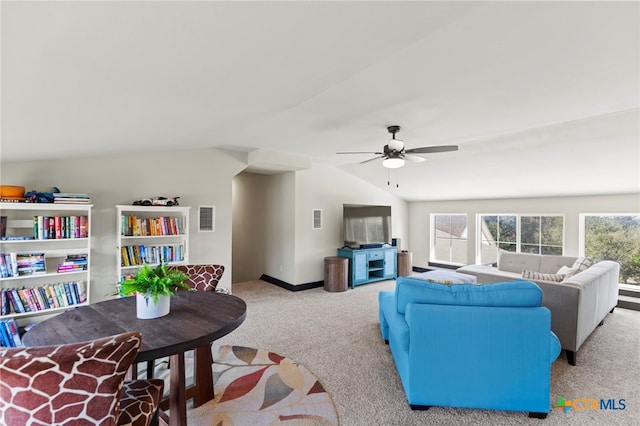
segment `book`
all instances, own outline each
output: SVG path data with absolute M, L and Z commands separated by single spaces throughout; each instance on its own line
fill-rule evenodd
M 56 297 L 55 296 L 55 292 L 53 289 L 51 285 L 48 285 L 43 288 L 45 292 L 50 306 L 54 308 L 58 308 L 60 307 Z
M 72 296 L 70 287 L 68 282 L 64 282 L 66 283 L 63 283 L 63 287 L 67 301 L 69 306 L 74 304 Z
M 71 282 L 70 285 L 72 297 L 74 301 L 74 304 L 78 304 L 81 302 L 80 301 L 77 282 Z
M 68 304 L 64 290 L 64 288 L 62 284 L 59 283 L 54 285 L 55 293 L 57 297 L 60 307 L 64 307 L 68 306 Z
M 0 254 L 0 277 L 4 278 L 9 277 L 6 263 L 5 258 L 3 253 L 1 256 Z
M 24 292 L 24 288 L 20 288 L 22 289 L 16 289 L 17 294 L 25 310 L 25 312 L 31 312 L 35 311 L 35 307 L 32 302 L 28 299 L 26 293 Z
M 8 331 L 10 336 L 11 336 L 13 344 L 13 347 L 21 347 L 22 345 L 21 339 L 19 334 L 19 330 L 16 322 L 15 319 L 11 318 L 11 319 L 4 320 Z
M 24 313 L 27 311 L 25 307 L 22 302 L 22 300 L 19 296 L 17 289 L 13 288 L 6 291 L 9 296 L 10 300 L 13 307 L 14 312 L 19 313 Z
M 83 281 L 78 281 L 77 284 L 78 296 L 80 303 L 82 303 L 86 302 L 87 298 L 85 282 Z
M 39 291 L 39 288 L 35 287 L 27 290 L 32 294 L 32 295 L 36 303 L 36 305 L 39 311 L 42 310 L 46 309 L 46 306 L 42 297 L 42 296 Z
M 0 345 L 3 347 L 13 347 L 13 339 L 9 334 L 8 330 L 5 326 L 5 320 L 1 320 L 3 321 L 0 321 Z
M 0 314 L 4 316 L 5 315 L 9 314 L 10 310 L 10 304 L 9 300 L 10 300 L 7 293 L 7 290 L 1 290 L 0 293 Z

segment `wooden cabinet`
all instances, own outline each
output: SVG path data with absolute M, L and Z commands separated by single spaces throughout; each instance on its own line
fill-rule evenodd
M 188 264 L 189 254 L 189 215 L 190 207 L 173 206 L 169 207 L 157 206 L 144 206 L 116 205 L 117 214 L 116 279 L 117 283 L 135 274 L 142 264 L 148 264 L 152 266 L 162 263 L 169 265 Z
M 397 252 L 396 247 L 381 247 L 383 248 L 360 249 L 352 249 L 346 248 L 338 249 L 338 256 L 349 259 L 349 285 L 352 289 L 354 286 L 382 280 L 392 279 L 396 278 L 397 264 Z
M 23 203 L 0 203 L 0 214 L 2 218 L 4 230 L 0 242 L 0 251 L 2 258 L 0 265 L 0 289 L 2 293 L 3 309 L 0 319 L 14 318 L 24 324 L 28 318 L 38 315 L 46 315 L 64 310 L 70 307 L 88 304 L 90 295 L 91 245 L 91 204 Z

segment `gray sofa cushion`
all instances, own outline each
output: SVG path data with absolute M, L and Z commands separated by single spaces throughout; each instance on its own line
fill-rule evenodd
M 502 271 L 511 272 L 521 274 L 523 270 L 527 270 L 540 271 L 541 257 L 540 255 L 517 253 L 509 252 L 500 250 L 498 260 L 498 269 Z
M 547 274 L 557 274 L 561 267 L 565 266 L 570 267 L 572 266 L 576 259 L 576 257 L 567 256 L 545 255 L 541 256 L 541 262 L 539 272 Z
M 566 256 L 546 255 L 542 255 L 523 253 L 516 253 L 500 250 L 498 260 L 498 269 L 506 272 L 521 273 L 525 270 L 534 271 L 546 274 L 556 274 L 562 266 L 572 266 L 576 260 L 576 257 Z

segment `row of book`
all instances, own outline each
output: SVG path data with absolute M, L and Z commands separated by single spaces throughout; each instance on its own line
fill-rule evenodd
M 38 287 L 28 287 L 4 289 L 0 291 L 0 310 L 3 316 L 13 313 L 21 313 L 36 312 L 54 308 L 61 308 L 80 304 L 86 301 L 86 289 L 84 281 L 76 281 L 74 282 L 66 282 L 46 285 Z
M 121 217 L 121 236 L 154 236 L 177 235 L 184 234 L 184 221 L 182 217 L 169 217 L 147 218 L 141 218 L 129 215 Z
M 54 193 L 54 203 L 73 204 L 87 204 L 91 202 L 90 198 L 87 194 L 77 193 Z
M 12 252 L 10 253 L 0 253 L 0 278 L 24 276 L 39 274 L 43 274 L 46 272 L 45 253 L 18 253 Z
M 6 319 L 0 320 L 0 346 L 5 347 L 21 347 L 22 344 L 17 324 L 14 318 Z
M 26 253 L 4 252 L 0 254 L 0 278 L 7 278 L 33 275 L 46 273 L 46 259 L 44 253 Z M 87 270 L 88 260 L 87 254 L 69 254 L 64 258 L 63 262 L 58 265 L 56 269 L 57 273 L 63 273 Z
M 88 262 L 88 258 L 87 254 L 74 254 L 72 255 L 67 255 L 62 263 L 57 266 L 57 272 L 59 273 L 72 272 L 86 270 Z
M 33 219 L 34 238 L 39 240 L 56 239 L 65 239 L 88 238 L 88 216 L 34 216 Z
M 179 262 L 184 260 L 184 245 L 162 245 L 158 246 L 132 245 L 121 247 L 121 266 L 133 266 L 145 264 L 153 264 Z

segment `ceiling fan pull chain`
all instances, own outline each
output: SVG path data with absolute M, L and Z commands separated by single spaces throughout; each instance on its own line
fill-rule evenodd
M 390 170 L 391 169 L 387 168 L 388 177 L 387 178 L 387 183 L 389 187 L 390 185 Z

